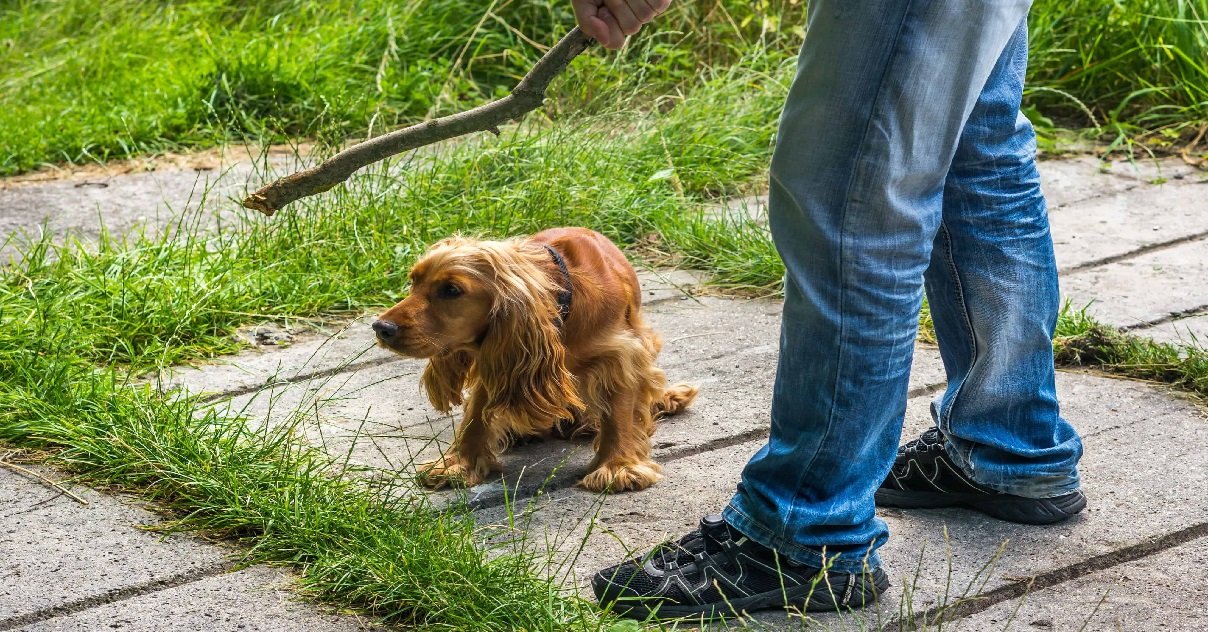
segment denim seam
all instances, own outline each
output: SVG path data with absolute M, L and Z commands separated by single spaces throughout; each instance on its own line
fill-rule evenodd
M 859 145 L 859 150 L 854 159 L 853 172 L 844 195 L 840 216 L 841 231 L 838 250 L 839 294 L 839 342 L 836 352 L 836 369 L 826 427 L 819 441 L 823 441 L 830 435 L 834 425 L 838 394 L 844 363 L 844 341 L 847 335 L 846 306 L 845 296 L 848 285 L 845 261 L 847 224 L 852 197 L 858 182 L 863 179 L 865 169 L 862 165 L 862 158 L 866 151 L 872 126 L 882 100 L 886 82 L 886 75 L 899 54 L 902 31 L 914 5 L 914 1 L 908 1 L 901 14 L 901 21 L 895 34 L 893 46 L 884 66 L 879 80 L 876 94 L 873 98 Z M 810 471 L 819 454 L 817 450 L 802 468 L 795 482 L 795 489 L 800 489 L 801 482 Z M 788 526 L 785 520 L 778 527 L 780 539 L 786 539 Z M 786 515 L 792 516 L 796 507 L 795 498 Z
M 950 405 L 946 407 L 941 406 L 941 414 L 945 423 L 950 427 L 952 414 L 959 400 L 964 385 L 974 370 L 978 357 L 978 345 L 959 272 L 953 253 L 951 234 L 948 230 L 945 223 L 941 221 L 940 230 L 944 236 L 945 248 L 945 258 L 954 288 L 954 301 L 960 305 L 960 313 L 964 318 L 970 351 L 969 368 L 965 376 L 954 388 Z M 973 478 L 971 455 L 971 447 L 969 455 L 962 455 L 957 463 L 966 474 Z M 945 448 L 950 445 L 945 435 Z

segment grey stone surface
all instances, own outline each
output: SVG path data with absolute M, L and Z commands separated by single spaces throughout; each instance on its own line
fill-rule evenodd
M 1030 631 L 1125 631 L 1158 630 L 1170 632 L 1201 632 L 1208 629 L 1208 585 L 1203 581 L 1208 571 L 1208 540 L 1200 539 L 1162 553 L 1093 573 L 1054 587 L 1032 593 L 1019 600 L 1004 602 L 961 622 L 955 629 L 965 632 L 1001 632 L 1006 629 Z
M 352 617 L 325 614 L 312 605 L 300 602 L 297 595 L 291 592 L 289 575 L 279 570 L 258 566 L 227 574 L 204 578 L 198 581 L 100 606 L 80 612 L 52 618 L 20 628 L 25 632 L 91 632 L 99 630 L 121 630 L 125 632 L 174 632 L 184 630 L 216 632 L 338 631 L 386 629 Z
M 250 163 L 235 163 L 198 170 L 173 169 L 11 185 L 0 189 L 0 235 L 17 234 L 36 238 L 42 225 L 58 240 L 72 234 L 87 242 L 94 242 L 105 228 L 113 236 L 125 235 L 144 225 L 151 234 L 186 217 L 204 227 L 235 223 L 250 215 L 230 198 L 241 198 L 249 186 L 254 188 L 260 180 Z M 17 250 L 11 245 L 0 250 L 0 261 L 7 261 Z
M 892 537 L 881 553 L 896 586 L 880 613 L 895 612 L 904 586 L 913 585 L 913 607 L 919 611 L 943 601 L 951 563 L 952 597 L 959 596 L 1003 546 L 984 586 L 988 589 L 1205 521 L 1208 514 L 1208 500 L 1201 492 L 1208 487 L 1202 446 L 1208 438 L 1208 423 L 1194 406 L 1146 385 L 1081 374 L 1062 373 L 1058 378 L 1064 413 L 1083 433 L 1086 450 L 1081 469 L 1090 503 L 1087 511 L 1065 524 L 1042 528 L 1006 523 L 963 510 L 878 511 L 890 526 Z M 742 466 L 763 441 L 757 440 L 667 462 L 667 479 L 646 491 L 602 497 L 570 489 L 536 501 L 530 536 L 532 543 L 558 542 L 550 556 L 559 570 L 582 584 L 596 570 L 693 528 L 701 515 L 718 511 L 731 496 Z M 909 404 L 903 439 L 913 438 L 929 426 L 928 397 L 916 397 Z M 588 544 L 572 558 L 584 536 Z M 768 615 L 760 619 L 770 621 L 784 615 Z M 496 509 L 481 513 L 488 520 Z M 592 535 L 585 535 L 594 516 Z
M 67 603 L 100 599 L 112 593 L 185 576 L 216 573 L 227 565 L 227 551 L 186 536 L 165 537 L 139 529 L 162 522 L 156 515 L 110 496 L 76 486 L 68 487 L 90 504 L 84 506 L 39 482 L 0 467 L 0 629 L 6 621 Z
M 1196 235 L 1208 235 L 1208 184 L 1181 186 L 1167 184 L 1101 196 L 1052 210 L 1050 220 L 1059 269 L 1065 270 L 1116 257 L 1148 247 Z
M 253 347 L 232 356 L 205 365 L 173 367 L 159 376 L 161 388 L 167 389 L 179 387 L 193 394 L 216 394 L 242 392 L 281 382 L 288 382 L 329 371 L 352 370 L 393 360 L 398 356 L 376 346 L 370 327 L 374 317 L 367 315 L 347 322 L 335 322 L 306 329 L 294 334 L 291 344 Z
M 1121 327 L 1133 327 L 1150 323 L 1187 310 L 1202 310 L 1208 303 L 1208 236 L 1173 247 L 1158 250 L 1107 265 L 1088 269 L 1064 276 L 1061 280 L 1062 293 L 1076 308 L 1090 304 L 1089 313 L 1102 322 Z
M 1146 192 L 1162 184 L 1189 184 L 1203 181 L 1206 175 L 1176 158 L 1130 162 L 1121 160 L 1106 162 L 1092 156 L 1084 155 L 1042 160 L 1038 163 L 1044 193 L 1051 209 L 1055 209 L 1084 200 L 1130 190 Z

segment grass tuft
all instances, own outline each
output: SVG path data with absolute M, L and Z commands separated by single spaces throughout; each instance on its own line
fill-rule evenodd
M 1075 310 L 1068 307 L 1062 313 L 1054 343 L 1056 361 L 1063 366 L 1091 368 L 1126 377 L 1152 381 L 1173 386 L 1208 401 L 1208 349 L 1194 340 L 1185 346 L 1159 342 L 1096 322 L 1088 316 L 1085 309 Z

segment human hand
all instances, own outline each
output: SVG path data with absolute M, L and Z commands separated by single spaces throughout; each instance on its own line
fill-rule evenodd
M 643 24 L 648 23 L 667 9 L 672 0 L 571 0 L 578 24 L 584 33 L 593 38 L 606 48 L 614 50 L 621 48 L 628 36 L 637 32 Z

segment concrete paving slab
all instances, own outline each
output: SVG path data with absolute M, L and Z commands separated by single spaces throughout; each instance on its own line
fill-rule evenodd
M 1130 179 L 1120 178 L 1104 171 L 1098 158 L 1087 155 L 1038 160 L 1037 166 L 1041 176 L 1041 186 L 1051 211 L 1066 205 L 1093 198 L 1101 195 L 1125 191 L 1136 187 L 1137 183 Z
M 227 564 L 228 551 L 183 535 L 164 537 L 139 528 L 162 523 L 159 516 L 110 496 L 77 486 L 68 487 L 89 503 L 85 506 L 36 481 L 0 467 L 0 629 L 5 629 L 5 622 L 63 606 L 105 600 L 129 590 L 222 572 Z
M 1064 271 L 1111 259 L 1145 248 L 1199 235 L 1208 235 L 1208 185 L 1181 186 L 1163 185 L 1104 195 L 1053 210 L 1049 216 L 1059 269 Z
M 127 632 L 173 632 L 181 630 L 212 632 L 275 632 L 283 630 L 342 632 L 356 630 L 387 629 L 353 617 L 323 613 L 315 606 L 302 602 L 290 591 L 291 577 L 283 571 L 262 566 L 258 566 L 231 573 L 202 579 L 198 581 L 79 612 L 49 619 L 20 628 L 23 632 L 90 632 L 109 629 Z
M 1042 187 L 1051 210 L 1084 200 L 1135 189 L 1145 191 L 1162 184 L 1187 184 L 1202 181 L 1208 173 L 1199 171 L 1177 158 L 1171 158 L 1130 162 L 1118 160 L 1108 162 L 1091 155 L 1082 155 L 1039 160 L 1037 164 L 1041 177 Z
M 366 315 L 347 321 L 316 326 L 293 333 L 290 344 L 253 347 L 209 364 L 172 367 L 164 371 L 158 378 L 161 389 L 180 388 L 194 394 L 216 395 L 245 393 L 271 384 L 295 381 L 343 370 L 350 370 L 394 361 L 399 356 L 376 346 L 370 326 L 375 316 Z
M 1189 311 L 1200 311 L 1208 305 L 1208 236 L 1176 246 L 1151 252 L 1107 265 L 1083 270 L 1063 276 L 1061 280 L 1062 293 L 1076 308 L 1090 304 L 1089 313 L 1102 322 L 1121 327 L 1134 327 L 1165 319 Z
M 1203 522 L 1208 514 L 1208 500 L 1199 491 L 1208 486 L 1208 474 L 1202 466 L 1204 441 L 1208 440 L 1208 421 L 1193 405 L 1148 386 L 1089 375 L 1061 373 L 1058 380 L 1065 413 L 1082 431 L 1087 451 L 1081 466 L 1090 506 L 1082 515 L 1064 524 L 1043 528 L 1014 525 L 962 510 L 880 511 L 894 535 L 881 552 L 897 586 L 884 607 L 895 613 L 903 585 L 914 584 L 913 603 L 918 611 L 940 602 L 950 575 L 958 595 L 1006 543 L 984 586 L 989 589 L 1114 550 L 1128 544 Z M 582 583 L 592 572 L 694 527 L 700 515 L 717 511 L 730 498 L 743 464 L 763 442 L 758 440 L 676 460 L 665 481 L 645 491 L 602 498 L 575 489 L 554 493 L 535 504 L 530 533 L 533 543 L 555 542 L 554 567 Z M 910 401 L 903 439 L 913 438 L 931 424 L 926 396 Z M 587 537 L 587 522 L 595 515 L 594 533 Z M 585 536 L 588 544 L 567 562 Z M 479 514 L 489 521 L 493 509 Z
M 1202 581 L 1208 568 L 1208 540 L 1200 539 L 1156 555 L 1096 572 L 1054 587 L 1029 594 L 1023 599 L 1004 602 L 960 622 L 952 629 L 964 632 L 1000 632 L 1006 629 L 1040 631 L 1084 630 L 1097 631 L 1161 630 L 1171 632 L 1201 632 L 1208 629 L 1208 585 Z
M 253 164 L 243 162 L 211 169 L 176 169 L 105 176 L 81 180 L 73 179 L 31 183 L 0 188 L 0 235 L 23 234 L 36 237 L 42 225 L 58 240 L 72 234 L 89 243 L 95 242 L 104 227 L 111 235 L 122 236 L 144 225 L 152 234 L 186 216 L 203 227 L 239 221 L 247 212 L 230 199 L 242 197 L 249 186 L 253 189 L 259 181 Z M 0 250 L 0 261 L 6 261 L 18 250 L 11 244 Z

